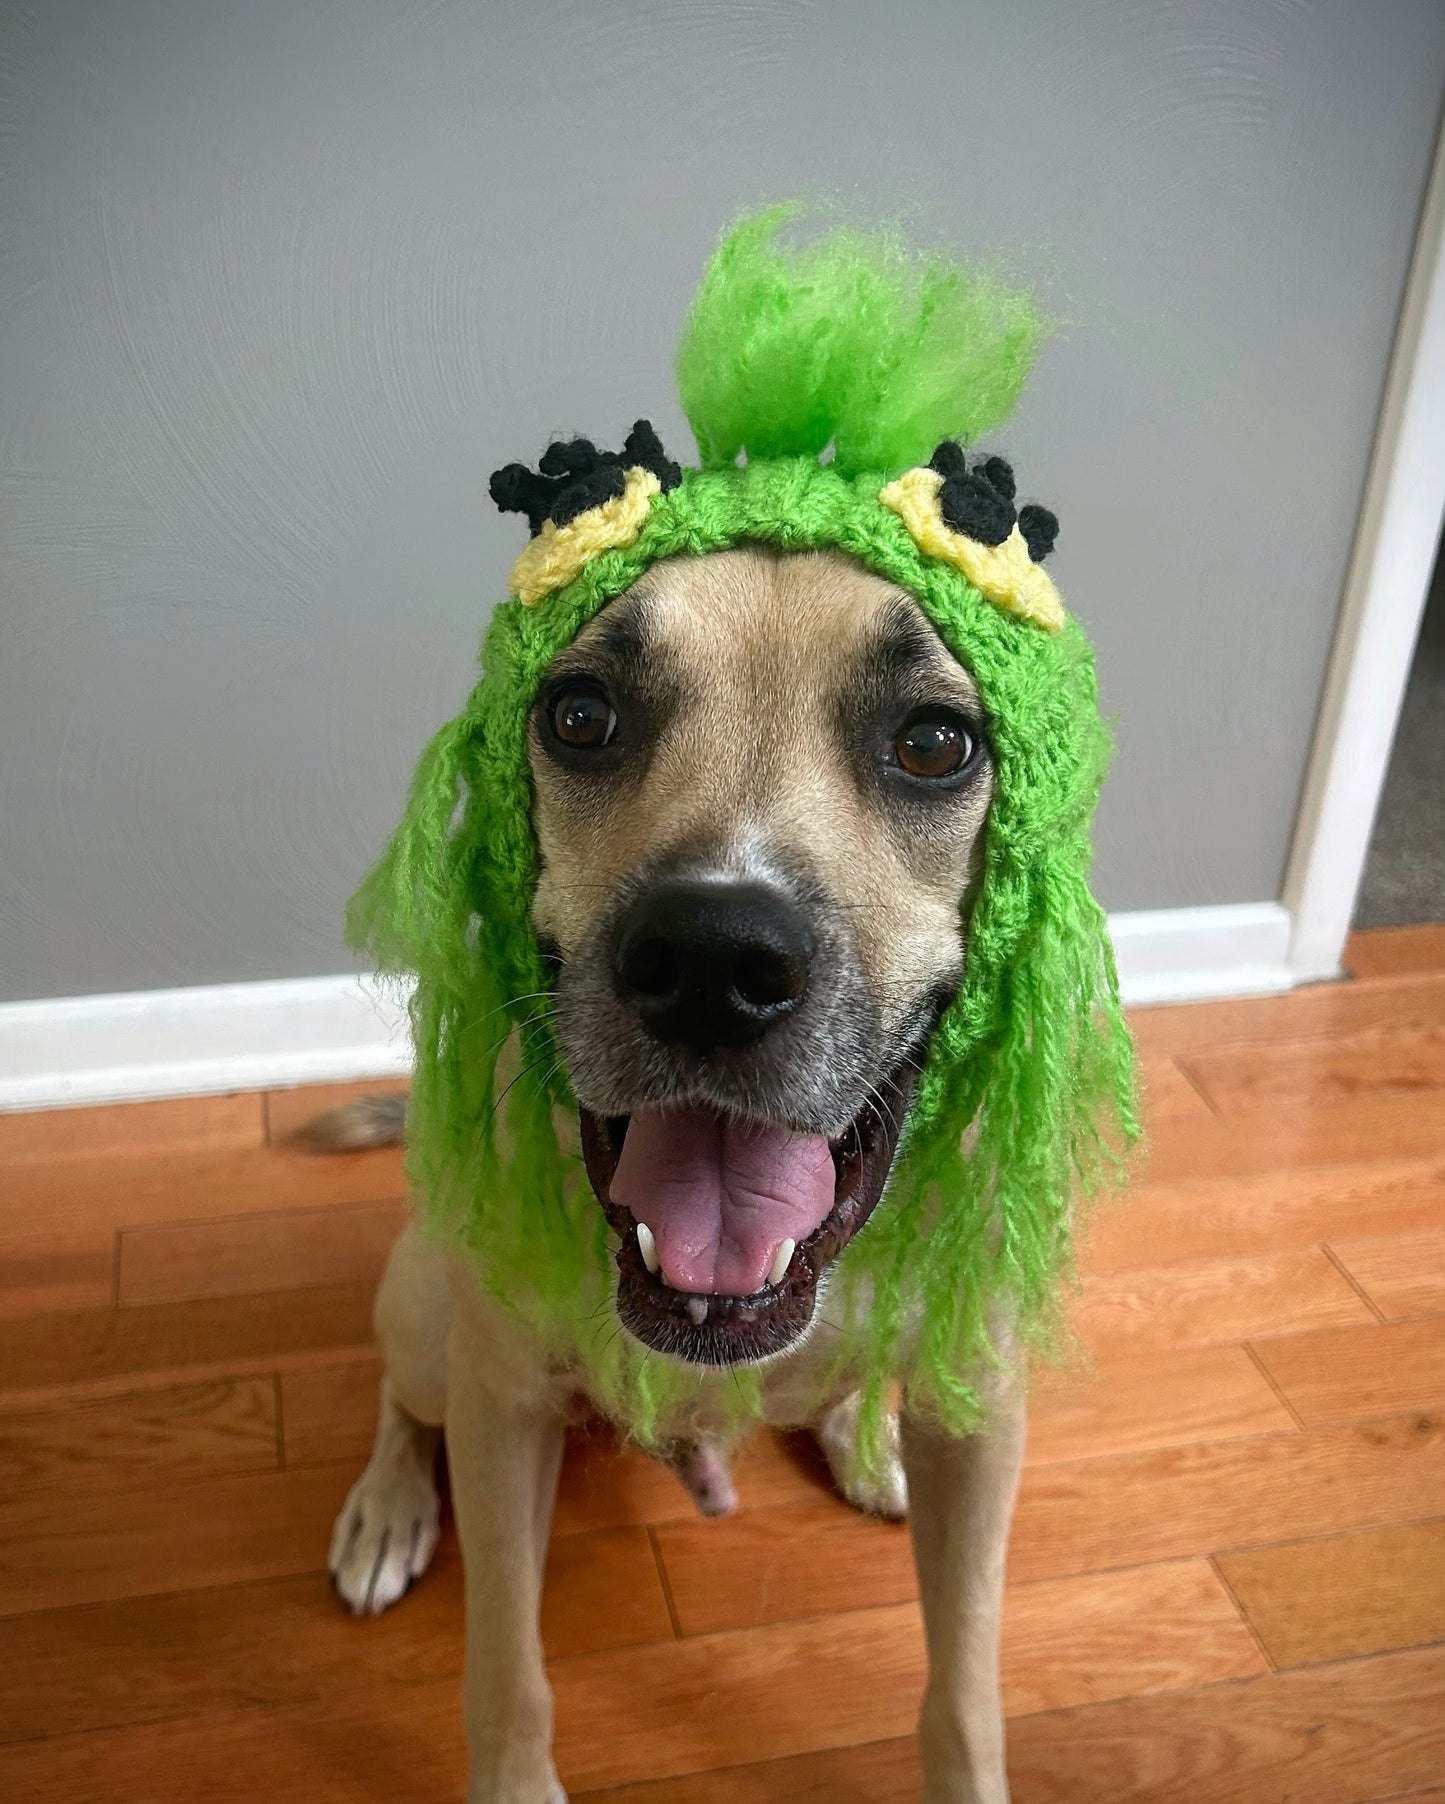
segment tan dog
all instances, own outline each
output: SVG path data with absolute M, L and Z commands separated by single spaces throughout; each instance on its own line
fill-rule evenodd
M 763 1360 L 767 1419 L 792 1426 L 840 1324 L 830 1314 L 826 1267 L 882 1196 L 921 1048 L 962 973 L 969 899 L 994 781 L 978 693 L 910 596 L 840 555 L 742 549 L 657 564 L 567 647 L 542 685 L 529 743 L 542 871 L 533 910 L 538 936 L 556 953 L 556 1032 L 580 1106 L 587 1168 L 620 1242 L 615 1303 L 623 1328 L 662 1352 L 713 1365 Z M 385 1609 L 426 1567 L 437 1537 L 433 1458 L 443 1428 L 467 1577 L 466 1715 L 473 1804 L 560 1804 L 537 1609 L 564 1423 L 577 1401 L 578 1379 L 553 1372 L 464 1261 L 445 1257 L 408 1228 L 392 1253 L 375 1311 L 386 1374 L 374 1453 L 338 1518 L 330 1559 L 337 1590 L 358 1614 Z M 911 1516 L 931 1663 L 921 1728 L 927 1804 L 1006 1804 L 997 1638 L 1006 1541 L 1022 1449 L 1023 1403 L 1015 1381 L 991 1377 L 987 1432 L 959 1442 L 906 1415 L 891 1426 L 898 1455 L 880 1484 L 860 1488 L 848 1471 L 856 1400 L 839 1395 L 812 1425 L 842 1486 L 862 1509 Z M 721 1451 L 697 1441 L 677 1448 L 675 1468 L 705 1514 L 732 1508 L 732 1486 Z M 320 1124 L 323 1143 L 374 1143 L 399 1131 L 398 1111 L 357 1108 Z M 708 1201 L 697 1167 L 710 1159 L 725 1174 L 725 1202 Z

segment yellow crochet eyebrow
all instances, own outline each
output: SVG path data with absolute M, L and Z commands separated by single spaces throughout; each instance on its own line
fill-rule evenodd
M 958 532 L 943 522 L 939 501 L 944 479 L 938 470 L 927 466 L 911 469 L 879 491 L 879 501 L 900 517 L 918 548 L 928 556 L 952 565 L 995 606 L 1050 633 L 1061 631 L 1066 619 L 1061 597 L 1049 574 L 1033 561 L 1017 523 L 1000 545 L 989 546 Z
M 525 606 L 534 606 L 547 596 L 570 583 L 592 559 L 604 551 L 632 545 L 641 532 L 654 499 L 662 492 L 658 475 L 640 466 L 627 470 L 623 492 L 578 515 L 561 527 L 547 519 L 514 564 L 510 581 L 511 592 Z

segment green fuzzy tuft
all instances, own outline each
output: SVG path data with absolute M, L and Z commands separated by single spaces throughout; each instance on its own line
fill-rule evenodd
M 830 1296 L 849 1316 L 815 1400 L 820 1405 L 843 1383 L 863 1388 L 860 1463 L 875 1464 L 889 1385 L 901 1381 L 912 1406 L 961 1431 L 977 1422 L 979 1367 L 994 1358 L 999 1309 L 1034 1341 L 1050 1338 L 1061 1278 L 1070 1270 L 1074 1198 L 1117 1176 L 1122 1149 L 1138 1137 L 1131 1054 L 1104 916 L 1088 889 L 1089 824 L 1107 754 L 1088 644 L 1075 623 L 1053 636 L 1003 614 L 951 568 L 924 558 L 897 517 L 878 502 L 878 474 L 853 479 L 808 457 L 698 472 L 658 499 L 636 543 L 598 556 L 572 584 L 537 607 L 501 606 L 487 636 L 483 676 L 461 717 L 441 730 L 421 762 L 402 825 L 351 907 L 350 933 L 384 969 L 417 975 L 412 1013 L 418 1055 L 409 1124 L 410 1174 L 431 1218 L 474 1252 L 485 1283 L 559 1365 L 580 1369 L 607 1413 L 649 1448 L 704 1430 L 726 1437 L 759 1415 L 756 1373 L 701 1371 L 655 1355 L 616 1330 L 607 1230 L 578 1156 L 563 1064 L 537 995 L 549 987 L 528 915 L 538 875 L 526 741 L 528 712 L 546 668 L 594 615 L 660 559 L 754 542 L 792 551 L 834 547 L 911 592 L 953 653 L 973 672 L 988 712 L 997 775 L 980 892 L 969 923 L 966 975 L 930 1046 L 897 1168 L 877 1211 L 839 1258 Z M 500 1088 L 497 1065 L 508 1038 L 521 1041 L 519 1072 Z
M 836 229 L 810 242 L 784 248 L 779 233 L 801 215 L 795 204 L 745 217 L 726 234 L 706 269 L 681 337 L 676 362 L 679 390 L 705 469 L 734 463 L 741 451 L 752 461 L 822 454 L 831 444 L 840 474 L 878 471 L 890 476 L 924 462 L 945 438 L 968 444 L 1007 417 L 1034 360 L 1044 330 L 1030 298 L 941 255 L 920 255 L 886 232 Z

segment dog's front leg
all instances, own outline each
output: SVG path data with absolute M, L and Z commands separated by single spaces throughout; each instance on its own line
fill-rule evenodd
M 1000 1621 L 1008 1534 L 1023 1451 L 1024 1405 L 1022 1386 L 1011 1383 L 994 1394 L 985 1429 L 963 1440 L 941 1433 L 937 1426 L 903 1413 L 902 1452 L 909 1487 L 914 1552 L 920 1581 L 930 1672 L 919 1728 L 924 1775 L 924 1804 L 1008 1804 L 999 1667 Z
M 540 1595 L 550 1522 L 563 1443 L 563 1426 L 554 1404 L 540 1386 L 514 1385 L 497 1368 L 496 1348 L 464 1318 L 454 1322 L 449 1346 L 446 1435 L 452 1494 L 464 1562 L 466 1599 L 465 1712 L 470 1761 L 468 1804 L 566 1804 L 551 1761 L 552 1709 L 539 1632 Z

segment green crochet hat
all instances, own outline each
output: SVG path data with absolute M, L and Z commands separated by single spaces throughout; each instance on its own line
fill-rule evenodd
M 560 1365 L 579 1369 L 604 1409 L 649 1447 L 702 1431 L 727 1436 L 760 1412 L 755 1368 L 700 1369 L 651 1352 L 617 1329 L 610 1233 L 576 1151 L 576 1115 L 544 1007 L 551 983 L 528 918 L 538 873 L 527 743 L 528 714 L 547 667 L 589 621 L 659 559 L 760 542 L 789 552 L 831 547 L 908 591 L 978 684 L 996 770 L 981 886 L 967 924 L 965 978 L 930 1040 L 895 1169 L 880 1205 L 837 1260 L 833 1282 L 862 1315 L 819 1384 L 857 1383 L 865 1393 L 860 1456 L 873 1456 L 890 1383 L 958 1431 L 977 1419 L 976 1380 L 1000 1303 L 1028 1336 L 1048 1338 L 1071 1257 L 1074 1200 L 1118 1172 L 1118 1153 L 1137 1137 L 1132 1058 L 1104 916 L 1088 887 L 1090 823 L 1107 754 L 1089 646 L 1042 567 L 1057 525 L 1042 507 L 1015 509 L 1012 471 L 999 457 L 970 461 L 963 447 L 1006 417 L 1038 346 L 1040 323 L 1026 298 L 943 258 L 920 258 L 887 236 L 836 230 L 793 249 L 782 243 L 792 210 L 774 209 L 736 225 L 709 262 L 676 358 L 681 399 L 699 445 L 701 468 L 678 470 L 642 421 L 617 455 L 580 441 L 552 446 L 535 473 L 515 464 L 492 480 L 498 502 L 527 512 L 535 532 L 485 638 L 482 676 L 460 717 L 443 727 L 422 757 L 401 825 L 351 905 L 349 935 L 384 970 L 414 976 L 415 1078 L 408 1129 L 410 1173 L 430 1221 L 475 1253 L 483 1280 Z M 503 1093 L 496 1068 L 508 1039 L 520 1040 L 521 1064 Z

